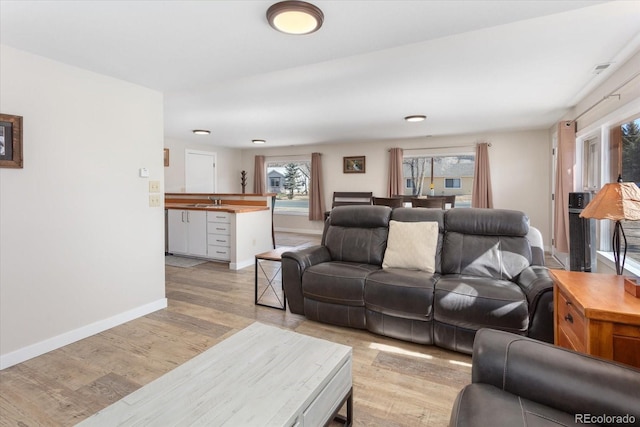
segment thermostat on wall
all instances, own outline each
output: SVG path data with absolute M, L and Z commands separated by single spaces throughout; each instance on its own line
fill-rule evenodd
M 144 178 L 149 177 L 149 172 L 147 168 L 140 168 L 139 171 L 139 176 Z

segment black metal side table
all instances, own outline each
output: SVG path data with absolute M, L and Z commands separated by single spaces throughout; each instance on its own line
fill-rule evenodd
M 283 246 L 270 251 L 255 255 L 255 304 L 258 305 L 286 310 L 286 296 L 282 285 L 281 268 L 281 254 L 292 249 L 295 247 Z M 264 263 L 278 263 L 273 269 L 265 269 Z M 267 304 L 264 300 L 271 299 L 273 303 L 277 301 L 278 305 Z M 264 286 L 259 285 L 263 282 Z

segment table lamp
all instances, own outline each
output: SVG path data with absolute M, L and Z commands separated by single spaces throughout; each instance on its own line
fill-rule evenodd
M 636 184 L 631 182 L 623 182 L 620 176 L 618 182 L 605 184 L 580 214 L 581 218 L 604 219 L 615 220 L 615 224 L 612 241 L 612 247 L 617 274 L 622 276 L 626 259 L 627 245 L 627 240 L 621 222 L 623 220 L 631 221 L 640 220 L 640 190 Z M 631 280 L 625 279 L 625 290 L 635 296 L 640 298 L 640 286 Z M 621 256 L 621 250 L 622 246 L 624 247 Z

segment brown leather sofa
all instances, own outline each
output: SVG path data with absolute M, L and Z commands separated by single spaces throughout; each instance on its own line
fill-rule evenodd
M 640 371 L 635 369 L 505 332 L 486 329 L 477 332 L 473 350 L 472 383 L 463 388 L 456 398 L 449 423 L 450 427 L 521 426 L 536 427 L 586 425 L 593 424 L 610 426 L 636 425 L 640 424 Z
M 386 206 L 343 206 L 334 208 L 325 224 L 321 245 L 283 253 L 282 258 L 283 284 L 291 312 L 304 315 L 311 320 L 368 330 L 378 334 L 418 343 L 431 344 L 466 353 L 471 353 L 476 331 L 485 327 L 503 330 L 549 342 L 553 342 L 553 301 L 552 282 L 545 264 L 538 230 L 529 227 L 528 217 L 523 212 L 492 209 L 460 209 L 390 208 Z M 390 220 L 405 222 L 428 221 L 437 222 L 439 230 L 434 273 L 400 268 L 382 269 Z M 531 246 L 532 235 L 537 237 L 537 245 Z

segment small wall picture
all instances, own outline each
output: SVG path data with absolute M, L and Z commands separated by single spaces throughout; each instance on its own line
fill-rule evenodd
M 23 168 L 22 131 L 22 116 L 9 115 L 5 114 L 0 114 L 0 167 L 11 168 Z
M 365 160 L 365 156 L 353 156 L 351 157 L 343 157 L 343 173 L 365 173 L 366 165 Z
M 170 153 L 168 148 L 164 148 L 164 166 L 167 167 L 170 165 Z

